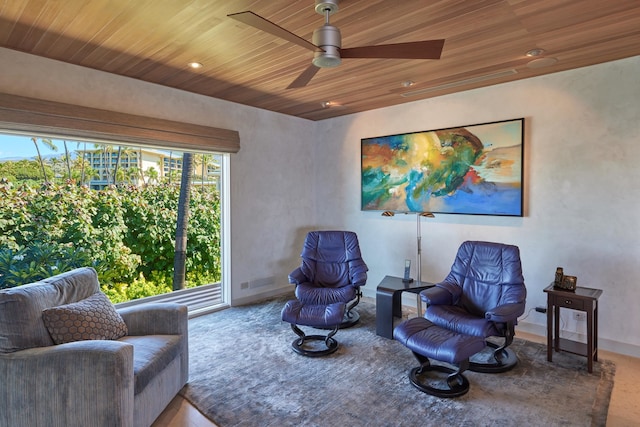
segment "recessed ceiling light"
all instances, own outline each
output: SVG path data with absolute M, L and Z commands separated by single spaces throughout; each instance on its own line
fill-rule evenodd
M 321 104 L 322 108 L 329 108 L 333 106 L 335 104 L 331 101 L 322 101 Z
M 527 51 L 525 55 L 529 57 L 536 57 L 542 55 L 545 51 L 544 49 L 536 48 L 528 51 Z
M 402 86 L 406 88 L 415 85 L 415 82 L 411 80 L 406 80 L 401 83 Z
M 191 62 L 187 64 L 189 67 L 194 69 L 198 69 L 203 67 L 203 64 L 199 62 Z

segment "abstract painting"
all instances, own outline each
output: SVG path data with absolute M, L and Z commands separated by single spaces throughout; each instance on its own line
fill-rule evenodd
M 402 212 L 424 212 L 460 214 L 514 216 L 523 216 L 523 152 L 524 118 L 511 120 L 418 132 L 361 139 L 361 196 L 362 210 L 372 210 Z

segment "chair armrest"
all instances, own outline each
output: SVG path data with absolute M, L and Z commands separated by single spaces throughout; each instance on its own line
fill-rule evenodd
M 8 425 L 51 425 L 82 426 L 95 425 L 98 419 L 103 425 L 133 426 L 134 398 L 133 359 L 133 348 L 132 344 L 116 341 L 92 340 L 81 341 L 46 347 L 34 348 L 6 354 L 0 354 L 0 374 L 2 378 L 0 389 L 0 405 L 4 412 L 0 417 Z
M 368 267 L 362 259 L 357 259 L 349 262 L 349 278 L 350 282 L 353 287 L 358 287 L 366 285 Z
M 293 271 L 289 274 L 288 278 L 290 284 L 301 285 L 299 284 L 307 282 L 310 280 L 303 273 L 301 268 L 299 267 Z
M 137 336 L 144 335 L 187 335 L 188 331 L 188 309 L 186 305 L 174 303 L 150 303 L 122 308 L 117 310 L 124 320 L 128 329 L 128 334 Z
M 458 286 L 446 282 L 436 283 L 434 287 L 423 290 L 420 294 L 422 301 L 429 305 L 454 305 L 460 297 L 462 293 L 462 289 Z
M 352 285 L 352 286 L 357 287 L 364 286 L 366 283 L 367 278 L 367 274 L 366 271 L 364 272 L 358 272 L 352 275 L 351 279 Z
M 485 318 L 492 321 L 497 322 L 511 322 L 516 321 L 518 317 L 524 313 L 525 305 L 522 303 L 513 303 L 509 304 L 506 304 L 499 306 L 487 311 L 485 314 Z

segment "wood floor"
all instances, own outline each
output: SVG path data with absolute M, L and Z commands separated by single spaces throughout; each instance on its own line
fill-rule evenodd
M 598 355 L 599 359 L 606 359 L 614 361 L 616 365 L 615 381 L 609 408 L 607 423 L 607 427 L 637 427 L 640 423 L 640 385 L 640 358 L 617 354 L 600 349 Z M 184 399 L 177 396 L 155 422 L 152 427 L 208 427 L 217 425 L 210 421 Z M 534 335 L 518 331 L 518 337 L 540 343 L 546 343 L 546 337 Z

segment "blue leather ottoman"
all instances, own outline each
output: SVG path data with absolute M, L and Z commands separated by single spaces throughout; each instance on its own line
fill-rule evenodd
M 297 300 L 291 300 L 287 302 L 282 310 L 282 320 L 291 324 L 291 329 L 300 337 L 292 342 L 292 347 L 295 352 L 304 356 L 315 357 L 327 355 L 336 351 L 338 347 L 338 343 L 333 337 L 337 332 L 339 326 L 343 319 L 346 306 L 344 302 L 333 303 L 326 305 L 317 305 L 305 304 Z M 327 335 L 307 335 L 297 326 L 300 325 L 323 329 L 332 329 Z M 304 345 L 310 341 L 324 341 L 326 348 L 320 349 L 314 349 Z
M 428 320 L 420 317 L 411 319 L 397 326 L 394 331 L 394 338 L 410 349 L 421 365 L 411 370 L 409 377 L 412 384 L 423 392 L 440 397 L 457 397 L 469 392 L 469 382 L 462 373 L 469 367 L 469 358 L 486 347 L 485 338 L 461 334 L 436 326 Z M 444 381 L 426 374 L 430 371 L 443 372 L 449 374 Z M 430 364 L 429 358 L 457 366 L 457 370 L 447 366 Z

